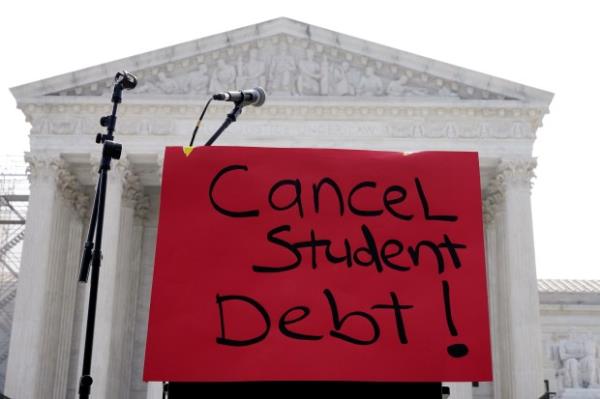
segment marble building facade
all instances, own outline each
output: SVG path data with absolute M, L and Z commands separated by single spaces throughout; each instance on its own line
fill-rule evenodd
M 268 94 L 267 104 L 259 108 L 249 107 L 218 141 L 220 145 L 353 148 L 412 152 L 426 150 L 478 151 L 480 158 L 495 380 L 474 389 L 468 384 L 455 385 L 455 397 L 537 398 L 544 392 L 543 380 L 556 369 L 552 382 L 561 389 L 592 390 L 589 342 L 596 339 L 546 334 L 545 321 L 564 309 L 540 303 L 536 280 L 530 195 L 536 162 L 532 155 L 532 145 L 553 97 L 550 93 L 284 18 L 273 20 L 13 88 L 13 94 L 31 126 L 29 151 L 30 203 L 12 331 L 5 389 L 7 396 L 19 398 L 75 398 L 80 368 L 84 316 L 88 286 L 75 284 L 81 245 L 87 225 L 101 150 L 94 142 L 99 117 L 109 113 L 113 74 L 125 68 L 138 76 L 139 87 L 125 94 L 118 116 L 116 140 L 123 144 L 123 154 L 109 173 L 105 233 L 92 374 L 94 375 L 93 398 L 160 398 L 159 388 L 141 382 L 164 147 L 186 145 L 204 101 L 215 91 L 264 86 Z M 209 110 L 196 143 L 201 143 L 218 127 L 230 107 L 215 103 Z

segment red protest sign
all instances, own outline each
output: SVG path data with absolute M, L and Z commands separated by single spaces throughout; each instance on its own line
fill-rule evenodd
M 188 156 L 179 147 L 166 149 L 144 375 L 145 380 L 172 381 L 482 381 L 491 379 L 491 366 L 478 160 L 477 153 L 427 152 L 405 155 L 400 153 L 345 150 L 224 147 L 197 147 Z

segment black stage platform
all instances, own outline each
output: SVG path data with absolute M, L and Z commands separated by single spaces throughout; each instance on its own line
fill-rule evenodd
M 246 397 L 256 397 L 265 398 L 274 397 L 283 398 L 288 396 L 325 394 L 332 397 L 355 397 L 372 398 L 376 397 L 380 399 L 386 398 L 427 399 L 442 399 L 442 388 L 441 383 L 383 383 L 361 382 L 314 382 L 247 382 L 225 383 L 185 383 L 181 382 L 168 384 L 168 399 L 188 399 L 212 397 L 216 394 L 223 397 L 241 393 Z

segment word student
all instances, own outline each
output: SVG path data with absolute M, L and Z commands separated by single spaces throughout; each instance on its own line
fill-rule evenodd
M 398 271 L 408 271 L 412 269 L 407 265 L 419 266 L 424 250 L 433 256 L 436 262 L 438 274 L 442 274 L 445 270 L 444 249 L 450 257 L 455 268 L 459 269 L 462 265 L 457 249 L 466 250 L 466 245 L 453 242 L 448 235 L 444 233 L 442 242 L 435 242 L 423 239 L 416 244 L 407 246 L 408 257 L 401 262 L 397 259 L 403 252 L 405 247 L 402 242 L 396 239 L 389 239 L 378 245 L 375 237 L 368 227 L 363 224 L 361 230 L 365 244 L 353 250 L 349 239 L 343 239 L 343 249 L 336 251 L 332 249 L 332 240 L 317 237 L 315 231 L 311 228 L 309 240 L 292 243 L 281 237 L 281 233 L 292 231 L 290 225 L 285 225 L 274 228 L 267 233 L 267 241 L 290 252 L 295 260 L 289 264 L 276 266 L 254 265 L 253 270 L 257 272 L 282 272 L 292 270 L 299 266 L 302 262 L 303 257 L 300 249 L 309 248 L 311 263 L 313 270 L 318 267 L 317 249 L 323 248 L 326 260 L 332 264 L 346 264 L 347 268 L 354 265 L 363 266 L 374 266 L 377 272 L 382 272 L 385 267 Z

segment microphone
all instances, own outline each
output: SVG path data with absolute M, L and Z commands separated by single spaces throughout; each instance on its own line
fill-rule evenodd
M 263 88 L 257 86 L 256 88 L 238 91 L 230 91 L 218 93 L 213 95 L 213 100 L 224 101 L 230 101 L 243 106 L 249 105 L 253 105 L 257 107 L 263 105 L 266 98 L 266 94 Z
M 121 84 L 123 88 L 123 89 L 128 90 L 134 89 L 136 87 L 137 83 L 137 78 L 132 74 L 126 70 L 121 71 L 123 72 L 118 72 L 115 77 L 115 84 Z

